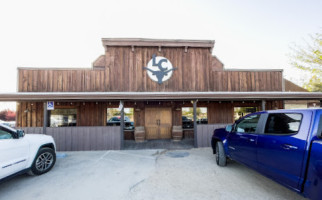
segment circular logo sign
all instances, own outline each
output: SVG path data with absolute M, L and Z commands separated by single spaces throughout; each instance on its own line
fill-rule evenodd
M 159 84 L 161 84 L 171 78 L 172 75 L 174 70 L 178 69 L 173 67 L 171 63 L 167 58 L 159 56 L 156 56 L 155 53 L 152 57 L 152 58 L 148 63 L 147 67 L 144 67 L 147 71 L 148 76 L 154 81 L 158 83 Z

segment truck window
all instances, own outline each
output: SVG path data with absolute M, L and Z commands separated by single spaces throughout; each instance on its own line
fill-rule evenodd
M 283 135 L 288 134 L 294 134 L 298 132 L 299 130 L 302 118 L 302 114 L 294 113 L 271 113 L 273 114 L 269 114 L 266 124 L 265 129 L 265 134 L 279 134 Z
M 322 115 L 321 113 L 320 117 L 318 129 L 317 136 L 321 138 L 322 138 Z
M 251 115 L 247 117 L 246 117 L 239 122 L 234 128 L 234 132 L 245 133 L 254 133 L 256 132 L 256 128 L 260 117 L 260 115 Z

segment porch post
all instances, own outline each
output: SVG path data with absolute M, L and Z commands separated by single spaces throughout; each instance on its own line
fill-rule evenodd
M 43 105 L 44 110 L 43 119 L 43 134 L 46 134 L 46 130 L 48 119 L 47 103 L 48 102 L 44 102 Z
M 123 149 L 124 147 L 124 102 L 122 99 L 120 102 L 121 113 L 120 126 L 120 134 L 121 140 L 120 149 Z
M 262 111 L 266 110 L 266 100 L 262 100 Z
M 197 100 L 193 101 L 193 112 L 194 128 L 194 147 L 197 148 L 198 148 L 197 129 L 197 117 L 196 115 L 197 111 L 196 113 L 197 109 Z

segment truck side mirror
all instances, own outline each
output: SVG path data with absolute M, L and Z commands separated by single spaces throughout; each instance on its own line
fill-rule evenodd
M 232 130 L 232 125 L 227 125 L 225 128 L 226 132 L 231 132 Z

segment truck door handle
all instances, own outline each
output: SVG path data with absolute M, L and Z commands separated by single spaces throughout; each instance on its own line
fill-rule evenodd
M 293 149 L 291 150 L 296 150 L 299 148 L 297 146 L 293 146 L 288 144 L 283 144 L 282 147 L 284 149 L 289 150 Z
M 249 139 L 250 142 L 254 142 L 256 140 L 254 139 Z

